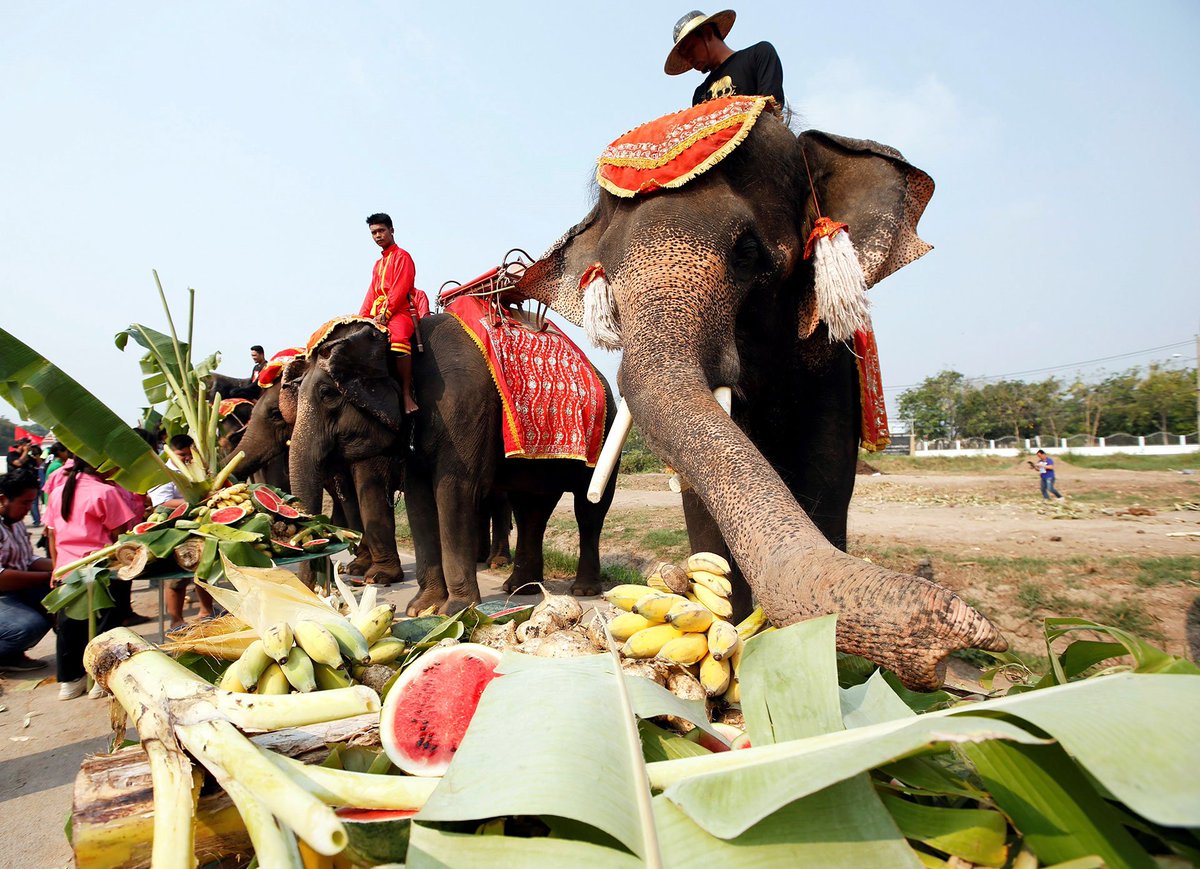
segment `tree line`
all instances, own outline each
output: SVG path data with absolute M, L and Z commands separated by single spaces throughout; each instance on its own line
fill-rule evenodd
M 971 380 L 957 371 L 945 370 L 925 379 L 920 385 L 901 394 L 898 402 L 901 420 L 911 420 L 918 438 L 928 439 L 1068 437 L 1081 434 L 1094 438 L 1121 433 L 1144 435 L 1162 432 L 1185 434 L 1197 430 L 1196 370 L 1154 363 L 1145 368 L 1135 367 L 1092 382 L 1077 376 L 1071 383 L 1053 377 L 1040 381 L 1003 380 L 984 383 Z

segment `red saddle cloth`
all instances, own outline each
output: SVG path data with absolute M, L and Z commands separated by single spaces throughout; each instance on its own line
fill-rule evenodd
M 532 329 L 495 301 L 465 294 L 450 301 L 444 309 L 458 321 L 483 354 L 497 388 L 503 408 L 503 432 L 505 457 L 575 459 L 594 467 L 603 444 L 606 404 L 602 381 L 582 351 L 549 320 L 542 332 Z

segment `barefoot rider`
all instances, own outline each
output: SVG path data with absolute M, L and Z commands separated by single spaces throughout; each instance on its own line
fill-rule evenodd
M 367 218 L 371 236 L 382 252 L 374 267 L 370 286 L 358 316 L 373 318 L 378 323 L 387 327 L 389 332 L 395 372 L 401 384 L 405 413 L 413 413 L 418 409 L 412 394 L 412 362 L 410 345 L 415 329 L 414 283 L 415 277 L 415 266 L 410 255 L 395 243 L 392 218 L 386 213 L 376 213 Z

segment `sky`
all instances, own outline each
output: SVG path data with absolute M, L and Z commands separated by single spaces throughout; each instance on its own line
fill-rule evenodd
M 433 294 L 447 279 L 466 280 L 491 268 L 514 246 L 537 256 L 590 209 L 595 156 L 631 127 L 686 106 L 701 74 L 663 75 L 673 23 L 688 7 L 658 2 L 556 3 L 217 2 L 199 4 L 6 2 L 0 15 L 0 325 L 43 353 L 132 422 L 143 404 L 135 352 L 115 349 L 113 335 L 133 322 L 166 328 L 150 271 L 157 269 L 179 318 L 196 288 L 196 355 L 223 352 L 222 372 L 245 377 L 252 343 L 272 351 L 304 341 L 317 324 L 358 308 L 378 254 L 364 222 L 368 213 L 388 211 L 417 268 L 417 285 Z M 1192 365 L 1200 316 L 1200 99 L 1200 4 L 1187 0 L 1135 4 L 1102 0 L 822 4 L 790 1 L 742 3 L 727 42 L 735 49 L 768 39 L 782 57 L 788 101 L 803 127 L 885 142 L 930 174 L 938 185 L 919 232 L 936 249 L 870 291 L 884 378 L 892 408 L 901 388 L 947 367 L 976 378 L 1046 368 L 1063 377 L 1161 360 Z M 619 356 L 588 348 L 613 383 Z M 1073 364 L 1121 355 L 1105 364 Z

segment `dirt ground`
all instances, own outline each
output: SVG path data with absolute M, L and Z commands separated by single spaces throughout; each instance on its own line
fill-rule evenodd
M 1018 651 L 1033 656 L 1044 655 L 1040 621 L 1050 615 L 1084 616 L 1132 629 L 1177 654 L 1185 653 L 1184 613 L 1200 589 L 1200 484 L 1200 476 L 1164 471 L 1121 471 L 1074 468 L 1060 462 L 1059 489 L 1069 497 L 1063 502 L 1043 503 L 1035 475 L 1018 467 L 987 473 L 903 473 L 860 477 L 850 515 L 850 553 L 898 570 L 912 571 L 919 561 L 929 558 L 936 580 L 952 588 L 996 621 Z M 108 701 L 83 698 L 60 703 L 49 669 L 23 678 L 0 677 L 0 840 L 7 843 L 3 866 L 54 867 L 71 865 L 71 853 L 63 834 L 76 772 L 84 755 L 107 749 Z M 601 540 L 606 579 L 623 582 L 660 560 L 682 561 L 688 550 L 678 495 L 669 492 L 664 475 L 623 476 Z M 564 500 L 551 521 L 546 540 L 548 575 L 571 576 L 577 542 L 569 498 Z M 133 604 L 141 613 L 156 614 L 157 595 L 136 583 Z M 489 571 L 480 576 L 484 597 L 497 598 L 503 574 Z M 391 588 L 383 597 L 403 606 L 415 591 L 411 582 Z M 53 634 L 31 652 L 53 662 Z M 142 625 L 138 632 L 156 637 L 157 625 Z

